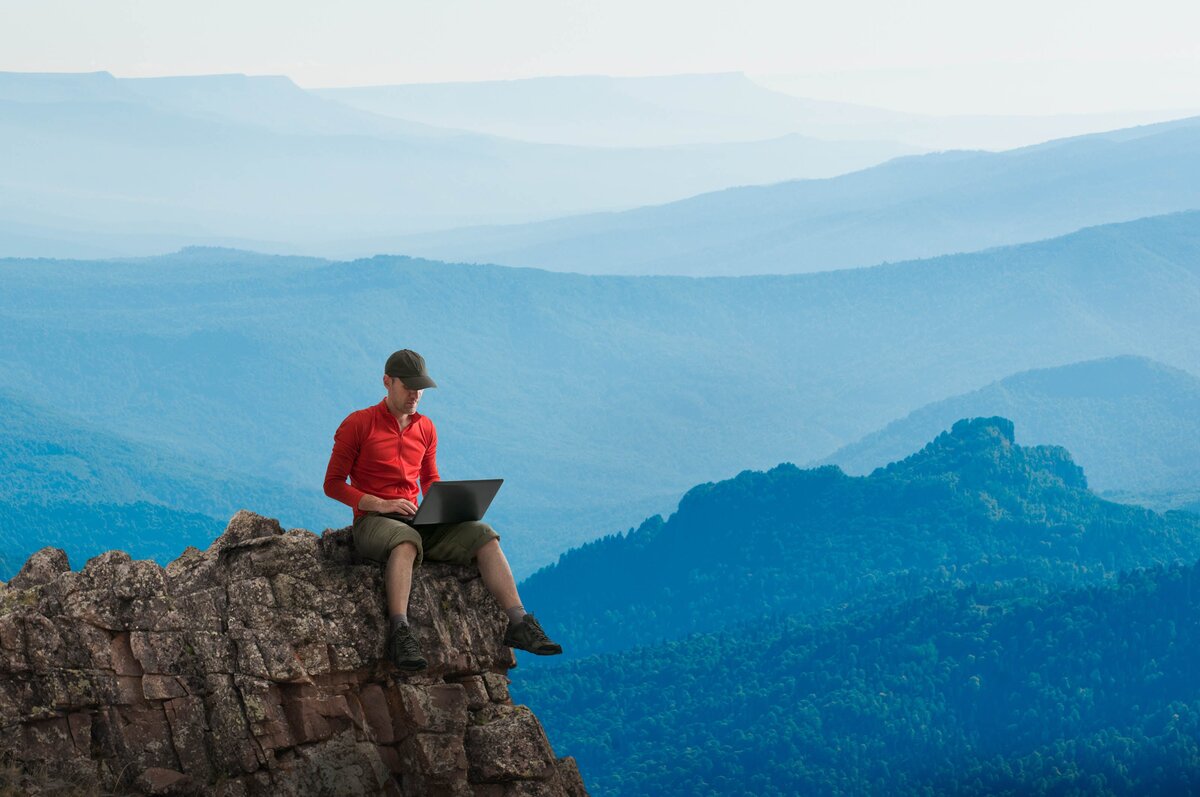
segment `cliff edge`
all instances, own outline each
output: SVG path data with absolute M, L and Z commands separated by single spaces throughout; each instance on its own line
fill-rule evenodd
M 484 797 L 587 794 L 572 758 L 556 759 L 540 723 L 528 708 L 511 704 L 506 671 L 516 664 L 511 650 L 501 644 L 505 619 L 473 568 L 427 563 L 415 572 L 409 615 L 430 667 L 417 675 L 398 672 L 383 655 L 386 620 L 381 567 L 354 561 L 348 528 L 317 535 L 301 529 L 284 531 L 276 521 L 241 510 L 205 552 L 191 546 L 166 567 L 114 550 L 91 559 L 81 571 L 71 571 L 64 551 L 49 547 L 35 553 L 0 593 L 0 791 L 26 794 L 335 795 L 469 795 Z

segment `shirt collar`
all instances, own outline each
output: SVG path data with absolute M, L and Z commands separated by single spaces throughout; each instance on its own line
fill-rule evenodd
M 398 427 L 398 420 L 392 414 L 388 408 L 385 398 L 378 403 L 375 407 L 380 414 L 394 422 Z M 419 412 L 414 412 L 411 417 L 410 426 L 423 417 Z

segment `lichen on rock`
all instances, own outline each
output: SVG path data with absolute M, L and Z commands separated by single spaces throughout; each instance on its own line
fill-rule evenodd
M 409 615 L 430 667 L 416 675 L 399 672 L 384 657 L 386 618 L 381 567 L 355 561 L 349 529 L 327 530 L 321 537 L 301 529 L 283 530 L 275 520 L 241 510 L 206 551 L 191 547 L 165 567 L 114 550 L 92 559 L 79 571 L 70 570 L 65 553 L 49 547 L 35 553 L 0 593 L 0 753 L 8 765 L 0 774 L 28 793 L 62 793 L 67 784 L 79 784 L 79 793 L 273 795 L 586 795 L 573 758 L 556 758 L 534 713 L 509 701 L 506 671 L 516 664 L 511 650 L 501 644 L 505 619 L 473 567 L 426 563 L 415 571 Z

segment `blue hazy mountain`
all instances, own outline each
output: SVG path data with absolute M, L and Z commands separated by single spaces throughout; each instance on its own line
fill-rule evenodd
M 57 411 L 0 395 L 0 472 L 6 474 L 0 500 L 0 579 L 10 579 L 31 553 L 48 544 L 65 549 L 77 568 L 92 556 L 116 548 L 130 552 L 137 558 L 154 558 L 164 563 L 176 557 L 185 545 L 205 546 L 224 529 L 229 517 L 239 509 L 264 507 L 264 513 L 294 512 L 298 508 L 310 516 L 321 507 L 312 491 L 299 491 L 251 474 L 227 470 L 216 474 L 191 460 L 186 451 L 135 443 Z
M 1154 506 L 1164 495 L 1200 494 L 1200 378 L 1143 357 L 1116 357 L 1018 373 L 971 392 L 927 405 L 812 464 L 836 464 L 849 474 L 860 475 L 899 459 L 961 417 L 1001 415 L 1015 421 L 1019 442 L 1030 445 L 1056 442 L 1066 447 L 1087 473 L 1090 487 L 1095 491 L 1119 490 L 1123 499 Z
M 106 104 L 140 105 L 183 116 L 300 134 L 399 135 L 452 136 L 463 131 L 439 129 L 416 122 L 368 113 L 320 98 L 302 89 L 284 76 L 249 76 L 238 74 L 144 78 L 117 78 L 107 72 L 85 73 L 26 73 L 0 72 L 0 99 L 14 104 L 13 111 L 23 105 Z
M 1065 591 L 970 584 L 937 591 L 868 613 L 814 625 L 792 618 L 769 618 L 665 644 L 515 673 L 514 696 L 534 708 L 560 751 L 575 756 L 592 795 L 738 795 L 749 797 L 807 794 L 980 795 L 1080 794 L 1095 795 L 1195 794 L 1200 788 L 1200 686 L 1194 674 L 1200 647 L 1200 564 L 1131 571 L 1096 585 Z
M 729 189 L 663 205 L 621 212 L 583 215 L 530 224 L 478 228 L 411 236 L 396 242 L 401 251 L 421 256 L 599 274 L 743 275 L 812 272 L 960 252 L 1046 238 L 1088 226 L 1200 207 L 1200 116 L 1192 119 L 1073 138 L 1005 152 L 950 152 L 908 157 L 840 177 Z
M 690 486 L 785 461 L 809 462 L 927 404 L 1025 370 L 1131 353 L 1199 373 L 1200 214 L 1179 214 L 1082 231 L 1062 239 L 975 254 L 823 274 L 731 279 L 600 277 L 389 258 L 339 262 L 201 249 L 139 261 L 0 261 L 0 390 L 29 405 L 52 408 L 111 434 L 167 452 L 180 451 L 213 473 L 247 473 L 318 495 L 334 428 L 349 411 L 379 401 L 382 360 L 405 345 L 425 354 L 441 387 L 426 394 L 422 407 L 440 427 L 445 475 L 506 478 L 494 515 L 521 573 L 550 562 L 563 550 L 669 510 Z M 325 511 L 281 511 L 285 526 L 345 525 L 350 510 L 329 500 Z M 191 509 L 217 517 L 216 507 Z
M 144 501 L 122 504 L 105 502 L 82 504 L 72 498 L 58 499 L 48 497 L 39 501 L 22 503 L 0 499 L 0 580 L 10 579 L 19 571 L 32 552 L 50 546 L 66 550 L 72 568 L 78 569 L 93 557 L 114 549 L 130 552 L 138 559 L 154 559 L 162 565 L 176 558 L 187 545 L 207 545 L 224 530 L 228 521 L 220 521 L 198 512 L 176 509 Z
M 610 146 L 660 146 L 687 143 L 753 140 L 795 134 L 831 140 L 894 140 L 929 149 L 970 148 L 1005 149 L 1083 133 L 1172 119 L 1169 114 L 1148 112 L 1038 117 L 972 116 L 926 116 L 857 105 L 799 98 L 768 89 L 739 73 L 633 77 L 583 76 L 544 77 L 520 80 L 374 86 L 315 90 L 317 94 L 373 113 L 517 139 L 560 144 Z
M 676 199 L 723 187 L 849 172 L 917 149 L 885 142 L 825 142 L 792 135 L 761 141 L 651 148 L 604 148 L 537 144 L 433 127 L 364 112 L 305 92 L 286 78 L 233 75 L 119 80 L 105 73 L 82 75 L 0 74 L 0 147 L 6 152 L 5 189 L 0 208 L 0 255 L 56 256 L 94 253 L 141 254 L 197 243 L 252 246 L 260 250 L 374 255 L 380 237 L 473 224 L 527 221 L 569 213 L 623 208 Z
M 960 420 L 915 454 L 864 477 L 849 477 L 834 465 L 805 471 L 784 463 L 766 472 L 747 471 L 730 480 L 697 486 L 687 493 L 670 519 L 652 518 L 630 534 L 610 536 L 564 554 L 557 563 L 534 574 L 522 584 L 522 598 L 535 607 L 571 657 L 620 650 L 768 616 L 838 613 L 848 605 L 879 605 L 956 582 L 1033 581 L 1064 585 L 1100 582 L 1127 568 L 1200 558 L 1200 517 L 1184 513 L 1155 514 L 1147 509 L 1104 501 L 1088 490 L 1084 473 L 1061 446 L 1017 446 L 1011 421 L 999 418 Z

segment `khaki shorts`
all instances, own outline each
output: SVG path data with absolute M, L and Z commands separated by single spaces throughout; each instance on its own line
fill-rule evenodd
M 447 562 L 466 565 L 471 564 L 478 549 L 492 539 L 499 539 L 499 535 L 487 524 L 481 521 L 424 525 L 417 529 L 401 521 L 374 513 L 355 519 L 352 530 L 355 551 L 359 556 L 385 564 L 393 547 L 403 542 L 412 542 L 417 548 L 416 566 L 426 558 L 432 562 Z

